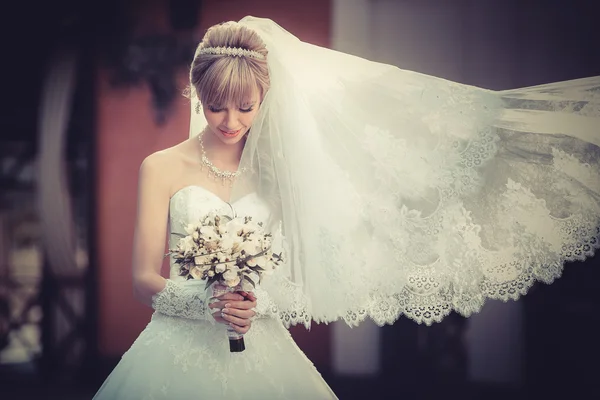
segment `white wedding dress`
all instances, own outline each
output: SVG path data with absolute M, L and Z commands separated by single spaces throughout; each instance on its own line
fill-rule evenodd
M 185 400 L 190 399 L 262 399 L 338 399 L 311 362 L 297 346 L 288 331 L 277 317 L 267 317 L 255 319 L 250 330 L 245 336 L 246 351 L 231 354 L 225 326 L 208 320 L 196 320 L 174 317 L 155 312 L 150 322 L 123 357 L 104 383 L 94 398 L 98 400 L 153 399 Z M 178 237 L 174 233 L 185 234 L 184 227 L 211 211 L 230 214 L 233 207 L 238 216 L 248 215 L 259 221 L 266 221 L 269 215 L 269 209 L 256 194 L 250 193 L 230 205 L 200 186 L 187 186 L 175 193 L 170 201 L 170 246 L 174 246 Z M 178 267 L 172 262 L 170 278 L 174 280 L 183 280 L 178 274 Z M 204 291 L 204 282 L 198 281 L 198 291 Z

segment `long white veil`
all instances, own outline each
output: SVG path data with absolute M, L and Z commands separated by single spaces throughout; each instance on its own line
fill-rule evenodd
M 273 208 L 273 226 L 282 226 L 288 261 L 280 272 L 262 282 L 287 324 L 334 321 L 341 318 L 352 325 L 369 316 L 378 324 L 392 323 L 403 314 L 421 323 L 437 322 L 453 310 L 467 316 L 479 310 L 487 298 L 507 300 L 523 296 L 536 280 L 550 283 L 561 274 L 564 262 L 589 258 L 599 246 L 600 206 L 600 77 L 499 92 L 468 86 L 374 62 L 302 42 L 269 19 L 246 17 L 239 22 L 256 31 L 267 44 L 271 87 L 254 122 L 244 150 L 240 167 L 252 171 L 234 187 L 234 198 L 242 196 L 250 184 Z M 197 134 L 205 123 L 202 116 L 192 112 L 190 135 Z M 198 100 L 192 97 L 192 111 Z

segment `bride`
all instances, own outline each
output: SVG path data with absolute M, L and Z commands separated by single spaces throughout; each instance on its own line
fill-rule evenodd
M 335 395 L 285 329 L 293 324 L 326 323 L 341 319 L 354 326 L 368 317 L 380 325 L 394 323 L 402 314 L 428 326 L 454 311 L 466 316 L 479 311 L 487 298 L 507 300 L 523 296 L 536 280 L 549 283 L 560 276 L 565 262 L 591 257 L 599 246 L 600 206 L 600 81 L 599 77 L 499 92 L 473 87 L 380 64 L 302 42 L 270 20 L 250 17 L 210 27 L 198 48 L 190 69 L 191 138 L 173 147 L 148 156 L 141 165 L 133 267 L 135 295 L 155 310 L 150 322 L 101 387 L 94 399 L 336 399 Z M 171 249 L 188 226 L 210 212 L 253 217 L 274 233 L 276 245 L 286 253 L 286 262 L 252 291 L 217 295 L 200 280 L 185 280 L 173 261 L 169 280 L 159 274 L 167 236 Z M 245 336 L 246 350 L 230 352 L 225 326 Z

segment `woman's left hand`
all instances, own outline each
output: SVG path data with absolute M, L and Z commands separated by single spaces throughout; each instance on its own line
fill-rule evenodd
M 217 301 L 210 304 L 208 308 L 215 309 L 213 308 L 221 309 L 221 315 L 215 315 L 214 317 L 216 321 L 226 324 L 230 324 L 236 332 L 243 334 L 247 333 L 251 326 L 251 319 L 257 314 L 251 309 L 256 308 L 257 300 L 253 293 L 249 292 L 240 291 L 236 292 L 246 298 L 246 300 L 240 301 L 233 301 L 229 300 Z

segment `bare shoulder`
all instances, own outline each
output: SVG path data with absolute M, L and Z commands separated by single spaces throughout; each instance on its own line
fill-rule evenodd
M 176 154 L 173 154 L 172 148 L 168 148 L 170 149 L 161 150 L 151 154 L 146 157 L 142 162 L 140 168 L 140 172 L 153 174 L 157 174 L 174 167 L 174 163 L 178 160 Z
M 158 151 L 147 156 L 143 161 L 140 167 L 139 180 L 140 178 L 140 185 L 147 184 L 161 190 L 170 195 L 174 188 L 170 186 L 176 187 L 179 179 L 184 172 L 187 158 L 189 158 L 186 151 L 187 143 L 184 142 L 166 149 Z

